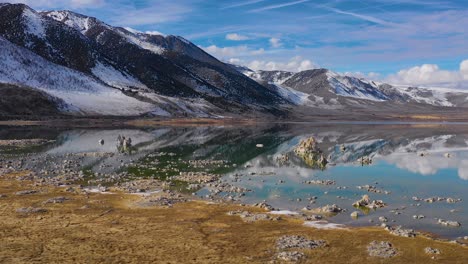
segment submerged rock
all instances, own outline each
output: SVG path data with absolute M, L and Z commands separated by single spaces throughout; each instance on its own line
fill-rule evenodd
M 367 249 L 369 256 L 373 257 L 386 258 L 394 257 L 397 253 L 396 249 L 394 249 L 392 244 L 386 241 L 373 241 L 368 245 Z
M 306 181 L 302 182 L 305 184 L 316 185 L 335 185 L 336 183 L 335 181 L 331 180 L 311 180 L 310 181 Z
M 423 215 L 413 215 L 413 218 L 416 219 L 422 219 L 426 217 Z
M 355 219 L 357 219 L 359 216 L 359 212 L 357 211 L 355 211 L 351 213 L 350 216 Z
M 441 225 L 452 227 L 459 227 L 462 225 L 459 222 L 455 221 L 451 221 L 442 219 L 438 219 L 438 222 L 437 223 Z

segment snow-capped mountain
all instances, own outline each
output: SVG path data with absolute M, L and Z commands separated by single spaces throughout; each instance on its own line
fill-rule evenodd
M 348 114 L 350 109 L 359 111 L 363 115 L 375 115 L 389 111 L 411 113 L 415 111 L 426 113 L 468 106 L 468 93 L 455 90 L 408 87 L 399 87 L 338 74 L 325 69 L 316 69 L 299 72 L 275 71 L 254 71 L 245 67 L 223 63 L 183 37 L 140 32 L 130 28 L 113 27 L 95 18 L 68 11 L 54 11 L 38 12 L 23 4 L 0 4 L 0 95 L 9 94 L 8 98 L 19 98 L 11 92 L 17 89 L 19 94 L 31 93 L 20 107 L 15 108 L 16 100 L 1 100 L 0 115 L 22 115 L 28 113 L 35 114 L 110 115 L 129 116 L 142 115 L 174 117 L 181 116 L 200 117 L 269 115 L 276 117 L 301 118 L 319 115 Z M 33 111 L 34 97 L 39 102 L 37 111 Z
M 216 59 L 182 37 L 142 33 L 134 30 L 110 26 L 97 19 L 68 11 L 38 12 L 23 4 L 1 4 L 0 9 L 0 33 L 1 59 L 0 82 L 23 85 L 43 91 L 53 97 L 63 100 L 66 105 L 65 110 L 69 113 L 93 115 L 136 115 L 145 114 L 169 116 L 215 116 L 230 113 L 238 114 L 242 112 L 278 112 L 278 105 L 286 103 L 282 97 Z
M 351 76 L 341 75 L 326 69 L 317 69 L 302 71 L 297 73 L 282 71 L 253 71 L 245 68 L 240 70 L 246 75 L 256 80 L 264 85 L 268 85 L 282 94 L 286 91 L 297 94 L 302 98 L 300 101 L 293 99 L 289 101 L 302 105 L 342 108 L 358 104 L 363 105 L 369 104 L 376 105 L 393 103 L 391 104 L 406 105 L 412 104 L 425 105 L 439 107 L 468 107 L 468 92 L 460 90 L 436 88 L 425 88 L 394 86 Z

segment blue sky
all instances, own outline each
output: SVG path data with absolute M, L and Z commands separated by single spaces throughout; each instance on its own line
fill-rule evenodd
M 168 0 L 115 0 L 33 0 L 24 2 L 39 10 L 58 9 L 68 9 L 94 16 L 110 24 L 132 28 L 142 31 L 157 31 L 167 34 L 184 36 L 220 59 L 249 66 L 255 69 L 280 69 L 297 71 L 315 67 L 324 67 L 339 72 L 398 82 L 413 82 L 417 84 L 435 84 L 452 82 L 459 86 L 468 79 L 468 0 L 337 0 L 333 1 L 311 0 L 242 0 L 234 1 Z

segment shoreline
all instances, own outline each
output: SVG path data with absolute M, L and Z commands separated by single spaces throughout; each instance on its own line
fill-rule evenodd
M 270 119 L 264 120 L 244 118 L 173 118 L 169 119 L 147 118 L 83 118 L 77 119 L 73 118 L 44 120 L 0 120 L 0 126 L 10 126 L 14 127 L 29 126 L 49 126 L 65 128 L 84 128 L 127 127 L 183 126 L 183 127 L 200 126 L 233 126 L 242 125 L 246 126 L 267 125 L 279 125 L 284 124 L 299 125 L 303 124 L 318 125 L 340 124 L 347 125 L 360 125 L 364 124 L 369 125 L 429 125 L 435 126 L 440 125 L 468 125 L 468 119 L 444 119 L 392 118 L 388 119 L 384 118 L 364 119 L 348 119 L 344 118 L 340 119 L 320 117 L 320 118 L 308 120 L 292 120 Z

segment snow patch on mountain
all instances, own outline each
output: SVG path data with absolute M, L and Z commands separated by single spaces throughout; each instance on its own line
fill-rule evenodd
M 166 35 L 158 31 L 148 31 L 144 32 L 134 29 L 130 27 L 124 27 L 124 29 L 134 34 L 143 34 L 156 36 L 160 35 L 158 36 L 164 36 Z
M 87 114 L 114 115 L 137 115 L 152 111 L 154 107 L 151 104 L 139 101 L 122 93 L 118 90 L 104 85 L 103 83 L 77 71 L 50 62 L 30 51 L 24 48 L 15 45 L 0 36 L 0 58 L 0 82 L 24 85 L 41 90 L 51 95 L 61 99 L 67 104 L 67 111 L 72 112 L 79 112 Z
M 405 87 L 407 88 L 397 88 L 401 93 L 409 95 L 412 99 L 420 103 L 424 103 L 434 105 L 451 107 L 455 105 L 448 101 L 447 97 L 447 92 L 442 90 L 422 88 Z
M 333 72 L 327 71 L 327 76 L 329 83 L 332 87 L 337 95 L 375 101 L 383 101 L 388 100 L 387 96 L 380 91 L 375 85 L 368 82 L 364 82 L 354 77 L 345 76 L 339 75 Z
M 25 8 L 22 15 L 23 21 L 24 21 L 25 31 L 30 34 L 36 36 L 40 38 L 44 38 L 45 34 L 45 28 L 41 16 L 32 10 L 28 8 Z
M 295 105 L 307 105 L 312 104 L 312 102 L 309 98 L 310 95 L 293 89 L 279 84 L 271 84 L 276 88 L 275 90 L 280 96 Z
M 91 26 L 91 22 L 89 17 L 80 16 L 80 15 L 67 11 L 54 11 L 46 13 L 46 15 L 75 29 L 79 31 L 83 34 L 86 34 L 88 30 L 89 30 Z
M 147 41 L 145 35 L 146 34 L 134 33 L 124 29 L 116 28 L 115 30 L 118 34 L 127 39 L 127 41 L 136 45 L 143 49 L 148 50 L 154 53 L 159 55 L 163 54 L 165 51 L 164 47 L 159 46 Z
M 92 69 L 92 73 L 97 77 L 104 82 L 109 85 L 117 88 L 132 89 L 140 89 L 149 90 L 146 86 L 137 79 L 125 73 L 120 72 L 110 65 L 106 65 L 100 62 L 97 62 L 95 67 Z

